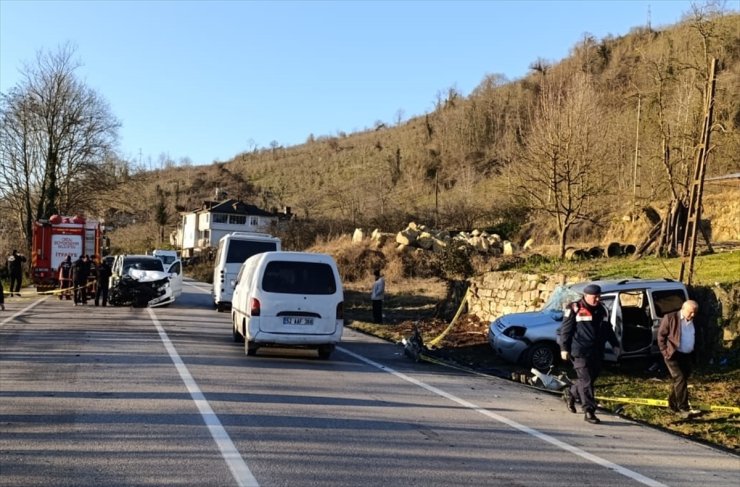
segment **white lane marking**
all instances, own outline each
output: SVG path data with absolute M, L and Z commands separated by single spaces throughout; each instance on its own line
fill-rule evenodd
M 48 296 L 45 296 L 32 303 L 26 307 L 18 311 L 12 315 L 6 318 L 1 322 L 0 321 L 0 326 L 4 325 L 15 319 L 17 317 L 23 314 L 47 299 L 48 299 Z M 7 311 L 7 306 L 6 309 Z
M 666 485 L 643 475 L 585 451 L 546 434 L 488 410 L 435 387 L 427 384 L 379 363 L 341 347 L 337 347 L 338 350 L 370 365 L 445 398 L 509 426 L 578 456 L 623 475 L 645 485 L 653 487 L 667 487 Z
M 185 365 L 156 316 L 152 308 L 146 308 L 171 359 L 190 394 L 221 453 L 238 485 L 242 487 L 259 487 L 258 483 L 246 464 L 216 415 L 200 390 L 196 382 Z

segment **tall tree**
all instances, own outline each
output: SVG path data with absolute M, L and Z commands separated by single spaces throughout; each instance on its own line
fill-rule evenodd
M 606 125 L 603 114 L 598 109 L 596 93 L 587 74 L 580 73 L 558 82 L 545 76 L 530 134 L 526 140 L 523 159 L 519 172 L 518 193 L 526 198 L 532 210 L 550 215 L 556 222 L 559 238 L 559 255 L 564 258 L 569 229 L 576 223 L 592 219 L 597 208 L 595 204 L 597 197 L 605 191 L 600 175 L 604 170 L 603 164 L 605 156 L 602 143 L 606 135 Z
M 89 88 L 76 77 L 75 72 L 80 65 L 73 60 L 74 50 L 69 46 L 63 46 L 56 53 L 39 52 L 35 64 L 26 66 L 22 72 L 23 80 L 0 98 L 0 199 L 6 202 L 21 224 L 26 242 L 30 248 L 32 222 L 59 213 L 83 211 L 94 196 L 96 172 L 112 153 L 120 124 L 111 113 L 107 104 L 95 91 Z

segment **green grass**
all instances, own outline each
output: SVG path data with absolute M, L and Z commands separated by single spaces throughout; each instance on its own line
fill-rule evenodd
M 555 260 L 537 264 L 528 264 L 518 270 L 542 273 L 584 273 L 595 279 L 607 279 L 625 277 L 654 278 L 670 278 L 678 280 L 682 261 L 680 258 L 666 258 L 649 256 L 634 260 L 629 257 L 621 258 L 601 259 L 576 262 L 566 262 Z M 696 256 L 692 284 L 697 285 L 706 285 L 731 283 L 740 281 L 740 251 L 735 251 Z M 684 272 L 688 273 L 688 263 Z

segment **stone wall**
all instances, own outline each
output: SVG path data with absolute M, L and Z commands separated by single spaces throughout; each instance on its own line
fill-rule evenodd
M 582 281 L 586 279 L 584 275 L 546 274 L 528 274 L 511 271 L 492 271 L 471 279 L 471 295 L 468 300 L 468 312 L 475 315 L 484 321 L 490 321 L 505 314 L 537 310 L 544 304 L 558 285 Z

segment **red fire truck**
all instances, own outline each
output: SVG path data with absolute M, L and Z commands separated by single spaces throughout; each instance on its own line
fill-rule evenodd
M 89 219 L 79 216 L 70 217 L 54 215 L 47 220 L 40 220 L 34 223 L 32 241 L 31 274 L 34 283 L 39 291 L 54 289 L 58 283 L 58 267 L 69 254 L 73 262 L 83 254 L 100 257 L 104 239 L 101 225 L 97 220 Z

